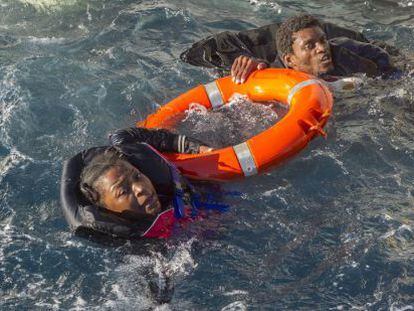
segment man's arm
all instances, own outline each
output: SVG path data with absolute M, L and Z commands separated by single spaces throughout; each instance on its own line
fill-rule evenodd
M 334 76 L 351 76 L 357 73 L 364 73 L 370 77 L 374 77 L 380 75 L 380 73 L 377 65 L 372 61 L 355 53 L 350 50 L 332 43 L 330 44 L 334 65 L 334 69 L 327 74 Z
M 239 38 L 236 33 L 228 32 L 224 32 L 208 37 L 194 44 L 180 55 L 181 60 L 192 65 L 197 66 L 211 68 L 216 68 L 228 71 L 236 58 L 241 55 L 246 55 L 253 56 L 253 53 L 248 45 Z
M 109 136 L 110 144 L 114 146 L 125 144 L 138 143 L 146 143 L 152 146 L 156 149 L 162 152 L 167 152 L 186 153 L 190 154 L 201 153 L 211 151 L 206 145 L 197 140 L 182 135 L 176 134 L 164 129 L 151 129 L 130 127 L 132 128 L 121 129 L 116 131 Z
M 195 43 L 187 50 L 182 53 L 180 57 L 183 61 L 196 66 L 201 66 L 211 68 L 217 68 L 229 71 L 236 58 L 242 55 L 251 57 L 261 59 L 267 62 L 272 62 L 277 57 L 275 42 L 275 36 L 279 23 L 275 23 L 261 27 L 238 32 L 232 32 L 228 31 L 212 35 L 207 38 Z
M 356 31 L 336 25 L 332 23 L 327 22 L 323 22 L 322 25 L 323 29 L 327 36 L 327 40 L 334 38 L 341 37 L 345 37 L 356 41 L 369 43 L 368 42 L 370 41 L 360 32 Z
M 396 70 L 392 63 L 390 55 L 382 48 L 376 45 L 370 43 L 366 43 L 357 41 L 343 37 L 335 38 L 329 41 L 336 45 L 344 48 L 352 52 L 360 57 L 367 59 L 373 62 L 377 66 L 379 74 L 385 74 L 390 73 Z
M 245 56 L 269 64 L 273 62 L 277 59 L 276 39 L 276 32 L 280 23 L 275 23 L 257 28 L 236 32 L 227 31 L 213 35 L 194 44 L 180 55 L 181 60 L 190 64 L 210 68 L 217 68 L 229 71 L 237 58 L 240 56 Z M 363 42 L 369 42 L 362 33 L 348 29 L 329 23 L 323 23 L 323 28 L 327 35 L 328 39 L 336 37 L 343 36 Z

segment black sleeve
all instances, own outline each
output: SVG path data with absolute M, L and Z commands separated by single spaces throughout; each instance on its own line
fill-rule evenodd
M 400 51 L 397 47 L 390 45 L 383 41 L 379 40 L 370 40 L 369 43 L 370 43 L 381 48 L 387 52 L 390 56 L 399 56 L 401 55 Z
M 183 135 L 176 134 L 164 129 L 152 129 L 131 127 L 131 128 L 117 130 L 109 136 L 110 144 L 114 146 L 125 144 L 138 143 L 146 143 L 152 146 L 156 149 L 162 152 L 170 152 L 194 154 L 199 152 L 200 145 L 206 145 L 195 139 L 187 137 Z
M 392 64 L 391 56 L 382 48 L 376 45 L 370 43 L 362 42 L 343 37 L 331 39 L 331 42 L 352 52 L 361 57 L 369 60 L 375 63 L 377 67 L 380 74 L 384 74 L 389 73 L 397 69 Z
M 355 53 L 350 50 L 343 47 L 339 46 L 334 43 L 330 43 L 334 65 L 334 69 L 327 74 L 337 76 L 350 76 L 356 73 L 364 73 L 370 77 L 374 77 L 380 75 L 380 73 L 377 65 L 372 61 Z
M 235 59 L 241 55 L 245 55 L 259 59 L 270 63 L 276 58 L 276 50 L 274 37 L 278 26 L 278 23 L 265 26 L 240 32 L 230 32 L 228 31 L 212 35 L 194 44 L 180 55 L 181 60 L 190 64 L 197 66 L 201 66 L 211 68 L 217 68 L 229 70 Z
M 277 61 L 276 33 L 280 23 L 275 23 L 257 28 L 236 32 L 230 32 L 228 31 L 212 35 L 194 44 L 180 55 L 181 60 L 190 64 L 210 68 L 216 68 L 229 70 L 235 59 L 241 55 L 247 55 L 264 61 L 270 64 Z M 364 42 L 369 42 L 361 33 L 334 25 L 330 23 L 323 23 L 323 27 L 326 33 L 328 38 L 343 36 Z
M 369 43 L 367 42 L 369 42 L 367 38 L 360 32 L 352 30 L 347 28 L 341 27 L 331 23 L 328 22 L 322 23 L 323 28 L 326 34 L 328 39 L 330 39 L 340 37 L 345 37 L 356 41 Z
M 241 55 L 253 56 L 252 52 L 246 44 L 238 38 L 237 34 L 230 32 L 224 32 L 213 36 L 208 37 L 192 45 L 192 47 L 185 51 L 180 56 L 181 60 L 192 65 L 210 68 L 217 68 L 225 70 L 230 70 L 231 66 L 236 58 Z

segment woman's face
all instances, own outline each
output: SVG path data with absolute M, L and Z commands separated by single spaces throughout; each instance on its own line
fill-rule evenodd
M 161 210 L 161 205 L 153 185 L 149 179 L 136 168 L 126 161 L 120 159 L 119 162 L 107 171 L 97 180 L 95 184 L 100 196 L 100 202 L 105 208 L 118 213 L 125 212 L 129 212 L 137 216 L 156 216 Z

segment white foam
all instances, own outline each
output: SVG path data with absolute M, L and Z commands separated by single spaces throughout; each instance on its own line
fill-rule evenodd
M 406 1 L 402 1 L 398 2 L 398 4 L 399 6 L 404 8 L 408 7 L 412 7 L 414 6 L 414 2 L 410 0 Z
M 232 290 L 234 291 L 227 292 L 222 295 L 227 296 L 243 295 L 248 295 L 248 292 L 243 290 Z
M 34 160 L 28 156 L 20 152 L 15 148 L 11 148 L 9 155 L 8 155 L 0 160 L 0 183 L 4 177 L 5 176 L 6 176 L 9 171 L 14 168 L 20 166 L 20 168 L 24 168 L 26 167 L 28 163 L 33 162 Z
M 236 301 L 222 308 L 221 311 L 243 311 L 248 310 L 247 306 L 246 306 L 245 302 L 241 301 Z
M 3 263 L 5 259 L 4 248 L 12 243 L 12 228 L 11 224 L 13 217 L 14 216 L 11 216 L 6 219 L 0 223 L 0 242 L 1 240 L 0 247 L 0 262 Z
M 75 5 L 80 1 L 78 0 L 17 0 L 25 5 L 29 5 L 39 11 L 54 11 L 61 10 L 66 7 Z
M 90 12 L 90 7 L 88 3 L 87 5 L 86 14 L 89 22 L 93 21 L 92 20 L 92 14 Z
M 0 81 L 0 141 L 6 148 L 13 149 L 14 144 L 9 134 L 9 131 L 19 125 L 26 128 L 28 125 L 27 118 L 30 114 L 28 108 L 28 104 L 24 99 L 23 92 L 20 87 L 15 76 L 17 69 L 13 66 L 3 67 L 4 76 L 2 81 Z M 14 118 L 16 114 L 23 114 L 18 119 Z M 26 94 L 27 97 L 30 97 L 30 94 Z M 16 149 L 14 153 L 19 153 Z M 20 123 L 22 124 L 15 124 Z
M 392 229 L 388 231 L 379 237 L 380 240 L 384 240 L 389 238 L 393 236 L 398 233 L 403 233 L 401 232 L 407 231 L 411 233 L 412 233 L 413 230 L 412 230 L 411 226 L 410 226 L 406 224 L 402 224 L 396 229 Z
M 334 152 L 325 150 L 315 149 L 317 150 L 312 150 L 311 155 L 310 157 L 304 157 L 306 158 L 304 159 L 308 159 L 311 157 L 318 156 L 324 157 L 328 157 L 332 159 L 335 163 L 341 170 L 344 175 L 349 175 L 350 173 L 347 169 L 344 163 L 344 162 L 337 158 L 337 156 Z
M 390 311 L 403 311 L 414 310 L 414 306 L 413 305 L 399 306 L 398 307 L 393 303 L 390 308 Z
M 259 8 L 263 6 L 270 8 L 277 12 L 279 14 L 281 14 L 283 9 L 281 5 L 280 5 L 274 1 L 264 0 L 249 0 L 249 3 L 252 5 L 259 7 Z
M 382 94 L 375 97 L 375 100 L 378 101 L 391 97 L 400 98 L 404 98 L 407 96 L 408 92 L 405 88 L 396 88 L 391 91 L 387 89 L 387 93 L 386 94 Z
M 151 280 L 156 282 L 161 292 L 168 292 L 170 284 L 175 283 L 193 271 L 197 266 L 191 255 L 191 249 L 194 239 L 192 239 L 187 242 L 179 245 L 173 249 L 172 255 L 153 252 L 149 256 L 135 255 L 128 255 L 123 258 L 124 263 L 120 265 L 110 273 L 111 284 L 107 284 L 102 290 L 102 296 L 106 297 L 103 306 L 96 308 L 113 309 L 136 308 L 143 309 L 149 309 L 166 310 L 170 309 L 165 305 L 161 306 L 154 300 L 154 295 L 150 290 L 148 284 Z
M 71 103 L 67 105 L 73 111 L 75 116 L 72 125 L 75 133 L 71 133 L 69 141 L 64 140 L 64 147 L 70 149 L 73 147 L 83 146 L 87 144 L 88 132 L 88 121 L 77 106 Z
M 38 37 L 30 36 L 25 39 L 29 42 L 30 42 L 38 44 L 48 45 L 49 44 L 60 44 L 66 42 L 66 39 L 62 37 Z
M 187 275 L 197 267 L 197 265 L 193 259 L 190 252 L 194 239 L 192 239 L 187 242 L 183 244 L 181 244 L 170 260 L 158 253 L 154 255 L 156 260 L 155 261 L 154 272 L 160 275 L 165 274 L 166 277 L 182 277 Z

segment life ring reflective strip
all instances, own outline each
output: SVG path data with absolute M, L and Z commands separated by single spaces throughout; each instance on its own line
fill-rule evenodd
M 236 155 L 241 167 L 243 171 L 244 176 L 251 176 L 257 174 L 258 171 L 254 159 L 253 155 L 250 150 L 247 143 L 245 142 L 242 143 L 232 147 Z
M 295 85 L 290 91 L 287 98 L 287 103 L 290 105 L 294 96 L 303 88 L 310 85 L 315 84 L 320 84 L 321 82 L 320 80 L 314 79 L 308 79 L 310 80 L 306 80 Z
M 265 131 L 237 145 L 215 150 L 208 153 L 192 155 L 188 154 L 165 154 L 165 156 L 177 166 L 183 174 L 189 177 L 206 180 L 229 180 L 254 175 L 275 166 L 303 149 L 311 139 L 317 135 L 327 136 L 323 129 L 332 110 L 333 98 L 329 88 L 321 81 L 310 75 L 288 69 L 266 69 L 253 72 L 244 84 L 234 84 L 230 77 L 224 77 L 210 83 L 196 87 L 181 95 L 162 107 L 137 125 L 152 128 L 168 128 L 173 126 L 177 119 L 173 117 L 189 108 L 191 103 L 197 103 L 209 109 L 215 109 L 225 104 L 234 93 L 247 95 L 251 100 L 257 102 L 275 100 L 284 104 L 289 107 L 288 113 L 274 125 Z
M 224 102 L 219 89 L 215 81 L 209 83 L 204 85 L 205 90 L 210 100 L 211 105 L 213 109 L 219 108 L 220 107 L 226 103 Z

